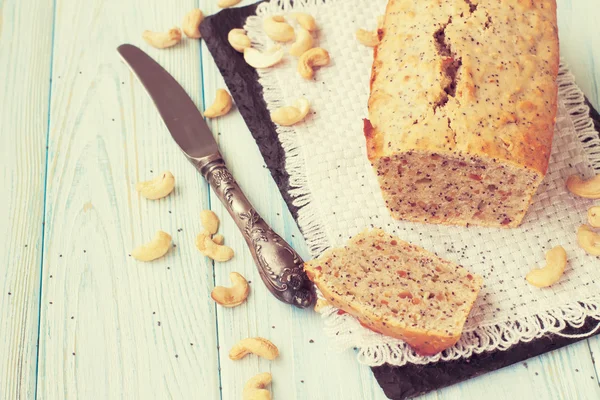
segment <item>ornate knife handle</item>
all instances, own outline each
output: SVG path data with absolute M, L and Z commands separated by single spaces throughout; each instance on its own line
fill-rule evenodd
M 316 297 L 313 285 L 307 277 L 303 269 L 303 261 L 293 248 L 274 232 L 255 210 L 244 194 L 228 169 L 220 155 L 210 157 L 190 160 L 209 183 L 218 197 L 225 206 L 245 238 L 263 281 L 271 293 L 280 300 L 301 308 L 307 308 L 314 304 Z

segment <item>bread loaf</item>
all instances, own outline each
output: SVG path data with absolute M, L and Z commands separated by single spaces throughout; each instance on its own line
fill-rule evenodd
M 538 187 L 547 171 L 552 142 L 557 103 L 557 77 L 559 62 L 555 0 L 389 0 L 372 69 L 369 117 L 364 126 L 369 158 L 376 172 L 386 204 L 394 218 L 420 222 L 463 225 L 471 224 L 500 227 L 515 227 L 520 224 Z
M 482 284 L 482 278 L 457 265 L 445 260 L 416 246 L 407 243 L 378 229 L 374 229 L 360 234 L 351 239 L 346 247 L 329 250 L 321 257 L 304 264 L 307 275 L 317 286 L 330 304 L 358 318 L 364 326 L 388 336 L 402 339 L 418 353 L 424 355 L 432 355 L 452 346 L 459 340 L 465 322 Z

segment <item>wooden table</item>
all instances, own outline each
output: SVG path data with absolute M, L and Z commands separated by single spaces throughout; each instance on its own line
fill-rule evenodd
M 274 399 L 385 399 L 368 367 L 357 364 L 353 352 L 339 353 L 330 349 L 322 333 L 322 324 L 317 314 L 297 310 L 273 300 L 262 285 L 240 234 L 204 181 L 179 152 L 142 87 L 120 61 L 114 48 L 127 41 L 146 49 L 181 82 L 199 106 L 210 102 L 223 82 L 203 42 L 188 39 L 175 48 L 161 51 L 149 48 L 141 39 L 143 29 L 164 30 L 180 22 L 186 11 L 199 6 L 208 14 L 218 11 L 215 0 L 87 0 L 0 0 L 0 179 L 3 195 L 0 210 L 0 399 L 151 399 L 240 399 L 243 383 L 257 372 L 272 371 Z M 429 395 L 425 399 L 600 399 L 599 377 L 593 358 L 600 350 L 600 338 L 595 338 Z M 238 112 L 210 122 L 228 164 L 251 200 L 272 226 L 307 257 L 305 244 L 261 158 L 257 148 Z M 600 106 L 600 39 L 594 0 L 559 0 L 561 50 L 583 89 L 595 106 Z M 230 263 L 214 265 L 198 253 L 193 242 L 200 229 L 199 210 L 210 208 L 222 217 L 221 231 L 237 255 Z M 238 271 L 251 280 L 252 293 L 247 304 L 235 309 L 217 308 L 208 295 L 215 284 L 228 284 L 229 271 Z M 272 339 L 281 349 L 281 357 L 273 363 L 251 357 L 234 363 L 228 359 L 228 348 L 240 338 L 259 335 Z M 165 258 L 147 265 L 128 256 L 131 249 L 152 237 L 158 228 L 172 233 L 176 246 Z M 134 190 L 135 182 L 147 179 L 164 170 L 171 170 L 178 180 L 175 194 L 161 201 L 142 200 Z

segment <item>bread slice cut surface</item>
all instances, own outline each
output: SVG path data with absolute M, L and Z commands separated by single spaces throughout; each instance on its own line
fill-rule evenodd
M 421 355 L 433 355 L 453 345 L 459 340 L 467 317 L 482 285 L 482 278 L 451 262 L 443 259 L 417 246 L 405 242 L 378 229 L 366 231 L 352 238 L 345 247 L 328 250 L 322 257 L 305 263 L 305 269 L 309 277 L 317 286 L 330 304 L 354 316 L 366 327 L 382 334 L 403 340 Z

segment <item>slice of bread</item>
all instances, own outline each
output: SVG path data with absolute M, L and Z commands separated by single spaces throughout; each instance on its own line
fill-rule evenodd
M 303 264 L 307 275 L 316 285 L 330 304 L 356 317 L 362 325 L 376 332 L 403 340 L 420 355 L 432 355 L 454 345 L 460 338 L 464 324 L 482 285 L 482 278 L 460 266 L 437 256 L 417 246 L 405 242 L 379 229 L 365 231 L 352 238 L 344 248 L 331 249 L 319 258 Z

